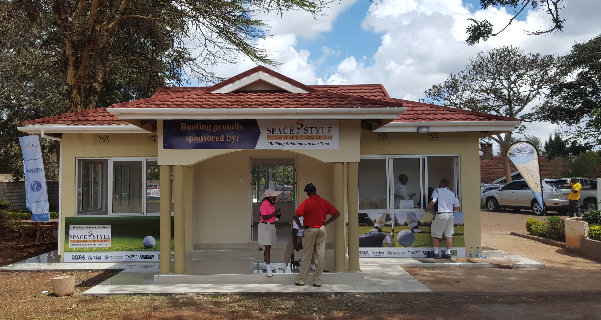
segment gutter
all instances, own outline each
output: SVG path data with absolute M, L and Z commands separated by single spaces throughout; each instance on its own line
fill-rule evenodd
M 245 108 L 219 109 L 183 108 L 106 108 L 110 114 L 115 115 L 120 119 L 217 119 L 293 119 L 297 118 L 310 119 L 395 119 L 408 109 L 405 107 L 392 107 L 390 108 L 255 108 L 251 109 Z
M 514 131 L 521 123 L 521 121 L 442 121 L 438 122 L 391 122 L 373 131 L 376 132 L 417 132 L 417 127 L 428 127 L 429 131 L 427 132 L 459 132 L 476 131 L 481 132 L 492 131 L 496 132 L 503 131 Z

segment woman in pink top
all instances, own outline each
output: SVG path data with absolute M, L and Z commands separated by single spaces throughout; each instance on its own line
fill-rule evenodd
M 272 189 L 266 189 L 263 200 L 260 207 L 261 221 L 258 226 L 258 240 L 259 244 L 264 246 L 264 259 L 267 271 L 267 276 L 272 277 L 272 269 L 270 263 L 270 252 L 271 246 L 277 242 L 276 230 L 275 226 L 276 216 L 279 217 L 281 209 L 275 209 L 274 204 L 280 192 Z

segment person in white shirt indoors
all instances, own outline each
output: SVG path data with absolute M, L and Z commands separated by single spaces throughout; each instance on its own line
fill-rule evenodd
M 402 200 L 409 200 L 413 201 L 413 197 L 415 197 L 416 193 L 411 193 L 411 189 L 408 185 L 408 176 L 404 174 L 400 174 L 398 177 L 398 181 L 395 185 L 395 193 L 394 197 L 395 199 L 394 203 L 395 209 L 403 209 L 400 204 Z M 417 216 L 416 212 L 406 212 L 407 223 L 413 233 L 420 233 L 423 232 L 419 229 L 418 224 L 419 220 Z
M 440 183 L 438 188 L 432 194 L 432 199 L 425 211 L 430 211 L 436 202 L 438 205 L 438 210 L 432 215 L 434 216 L 431 227 L 431 234 L 434 253 L 426 255 L 429 258 L 434 258 L 438 259 L 442 258 L 447 259 L 451 259 L 452 237 L 454 233 L 453 223 L 454 217 L 453 212 L 460 210 L 460 203 L 455 193 L 448 189 L 449 183 L 449 179 L 443 178 Z M 445 236 L 446 251 L 442 254 L 439 254 L 439 238 Z

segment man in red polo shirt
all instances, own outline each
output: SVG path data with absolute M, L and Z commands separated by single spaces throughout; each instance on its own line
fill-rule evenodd
M 340 216 L 339 211 L 327 201 L 316 194 L 316 188 L 311 182 L 305 186 L 304 190 L 309 197 L 301 203 L 295 212 L 294 219 L 299 227 L 304 229 L 302 244 L 303 244 L 303 253 L 302 260 L 306 261 L 301 265 L 301 269 L 295 285 L 304 286 L 304 283 L 308 276 L 311 259 L 315 250 L 316 254 L 316 269 L 313 286 L 318 287 L 322 286 L 320 277 L 323 271 L 323 267 L 325 248 L 325 241 L 326 235 L 325 226 L 332 222 Z M 304 217 L 303 226 L 299 220 L 299 215 Z M 326 221 L 328 213 L 331 217 Z

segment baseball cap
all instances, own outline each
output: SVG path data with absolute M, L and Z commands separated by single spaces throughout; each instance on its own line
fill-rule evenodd
M 307 192 L 315 192 L 316 190 L 316 188 L 314 184 L 310 183 L 308 184 L 304 187 L 304 191 Z

